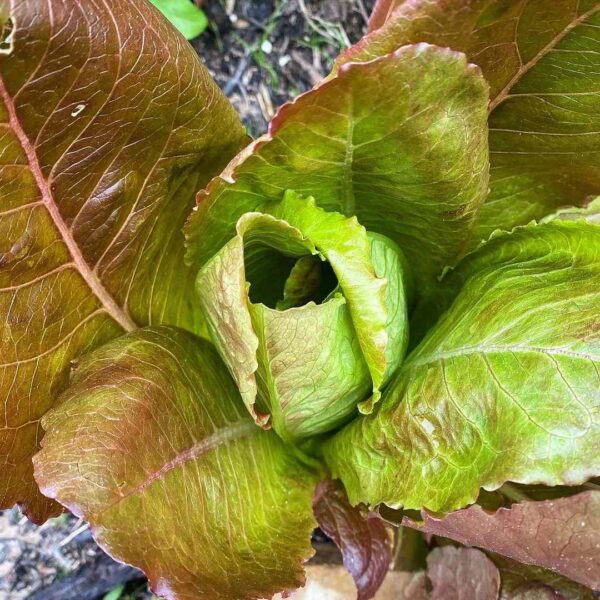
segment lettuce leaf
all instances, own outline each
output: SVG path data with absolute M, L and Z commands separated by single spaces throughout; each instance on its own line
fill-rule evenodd
M 395 3 L 381 0 L 381 9 L 387 21 L 377 20 L 379 27 L 339 57 L 337 67 L 358 61 L 369 61 L 385 55 L 406 44 L 426 42 L 464 52 L 470 60 L 480 66 L 491 89 L 489 114 L 491 173 L 490 194 L 478 215 L 471 247 L 475 246 L 498 228 L 509 229 L 553 212 L 557 207 L 583 204 L 588 196 L 600 194 L 600 172 L 597 155 L 600 138 L 600 101 L 597 94 L 600 84 L 600 73 L 593 58 L 600 50 L 600 38 L 594 33 L 600 25 L 600 3 L 596 0 L 563 0 L 552 2 L 521 0 L 502 2 L 495 0 L 417 0 L 397 4 L 395 11 L 383 10 Z
M 168 599 L 210 598 L 217 600 L 260 599 L 304 584 L 302 563 L 311 555 L 310 534 L 315 525 L 311 507 L 312 493 L 320 472 L 276 436 L 256 427 L 244 408 L 234 384 L 211 344 L 179 329 L 160 327 L 142 329 L 112 341 L 79 361 L 71 385 L 55 408 L 42 419 L 46 433 L 41 451 L 35 456 L 36 478 L 43 492 L 89 522 L 97 542 L 113 557 L 142 569 L 148 576 L 154 591 Z
M 142 0 L 106 3 L 65 0 L 61 2 L 13 2 L 5 17 L 12 26 L 10 51 L 0 52 L 0 121 L 2 125 L 0 179 L 0 399 L 5 417 L 0 424 L 0 501 L 3 508 L 20 502 L 28 516 L 40 522 L 59 508 L 40 495 L 32 476 L 31 460 L 42 434 L 39 421 L 68 382 L 69 361 L 115 337 L 146 323 L 168 323 L 194 331 L 202 331 L 203 319 L 193 298 L 196 270 L 184 266 L 181 227 L 193 204 L 196 191 L 217 173 L 246 140 L 239 120 L 193 51 L 162 17 Z
M 565 220 L 586 221 L 600 225 L 600 196 L 593 199 L 581 207 L 572 207 L 559 210 L 557 212 L 547 216 L 541 221 L 546 222 L 554 220 Z
M 543 568 L 523 564 L 492 553 L 486 553 L 499 569 L 501 577 L 501 591 L 500 600 L 595 600 L 593 591 L 553 572 Z
M 368 23 L 368 31 L 371 32 L 383 26 L 392 15 L 394 10 L 400 6 L 404 0 L 377 0 L 374 7 Z
M 280 109 L 270 125 L 268 133 L 242 152 L 199 198 L 197 209 L 187 224 L 188 262 L 200 269 L 235 233 L 235 224 L 241 215 L 258 209 L 265 202 L 279 202 L 287 188 L 314 198 L 321 208 L 356 217 L 368 231 L 383 234 L 398 244 L 413 268 L 416 294 L 425 295 L 445 266 L 454 263 L 470 236 L 471 225 L 488 189 L 488 158 L 486 120 L 487 86 L 478 69 L 468 64 L 462 54 L 424 44 L 406 47 L 366 64 L 347 64 L 335 76 Z
M 597 318 L 600 310 L 600 227 L 584 222 L 555 221 L 547 224 L 520 228 L 509 234 L 499 233 L 468 258 L 445 280 L 445 288 L 459 290 L 453 303 L 415 351 L 410 354 L 374 415 L 352 422 L 325 444 L 325 455 L 334 476 L 343 479 L 351 501 L 447 512 L 475 502 L 481 487 L 492 490 L 507 482 L 577 485 L 600 473 L 598 403 L 600 347 Z
M 495 600 L 499 598 L 500 584 L 500 574 L 494 563 L 487 558 L 483 552 L 472 548 L 458 548 L 450 546 L 434 548 L 427 558 L 427 568 L 426 572 L 415 575 L 405 592 L 405 598 L 412 600 L 446 600 L 451 598 L 455 600 Z
M 402 271 L 408 267 L 399 248 L 381 235 L 372 238 L 353 216 L 350 220 L 339 213 L 327 212 L 316 206 L 313 198 L 303 199 L 289 190 L 281 203 L 266 205 L 263 212 L 246 213 L 237 221 L 237 234 L 199 272 L 197 280 L 198 295 L 214 343 L 237 383 L 245 403 L 258 425 L 266 426 L 271 418 L 275 431 L 288 441 L 326 432 L 341 425 L 356 412 L 357 405 L 365 412 L 369 412 L 380 396 L 380 391 L 400 365 L 407 347 L 408 327 L 407 301 L 409 281 Z M 322 286 L 316 279 L 326 264 L 331 271 L 330 289 L 321 289 L 321 297 L 313 296 Z M 287 306 L 296 297 L 297 305 Z M 306 284 L 310 276 L 316 281 Z
M 345 566 L 352 575 L 358 590 L 358 600 L 368 600 L 374 597 L 388 572 L 392 558 L 389 532 L 383 521 L 376 515 L 363 516 L 358 508 L 351 506 L 342 486 L 330 480 L 323 480 L 317 487 L 313 504 L 314 513 L 320 528 L 341 550 Z
M 571 496 L 541 501 L 528 501 L 490 512 L 476 505 L 439 517 L 425 513 L 423 524 L 405 517 L 403 524 L 435 535 L 453 539 L 465 545 L 474 546 L 514 559 L 521 563 L 540 566 L 565 576 L 591 589 L 600 590 L 600 555 L 596 549 L 600 535 L 600 491 L 585 491 Z

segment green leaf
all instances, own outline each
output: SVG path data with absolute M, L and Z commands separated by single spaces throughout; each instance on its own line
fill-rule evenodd
M 526 564 L 532 564 L 551 570 L 592 589 L 600 589 L 600 555 L 597 551 L 597 544 L 600 537 L 600 491 L 586 491 L 570 497 L 535 502 L 529 501 L 502 508 L 491 514 L 477 505 L 449 514 L 442 518 L 424 513 L 424 522 L 420 524 L 405 517 L 402 525 L 414 527 L 431 534 L 452 539 L 469 546 L 476 546 Z
M 332 430 L 346 422 L 356 411 L 357 405 L 368 396 L 372 389 L 372 381 L 353 328 L 347 302 L 339 295 L 320 305 L 311 304 L 282 313 L 259 304 L 250 306 L 253 328 L 261 342 L 257 350 L 259 387 L 275 430 L 283 439 L 296 440 Z
M 139 325 L 168 323 L 198 332 L 204 324 L 193 295 L 196 270 L 184 266 L 181 228 L 194 202 L 194 195 L 235 153 L 246 140 L 239 120 L 192 49 L 145 1 L 95 2 L 26 0 L 11 4 L 12 48 L 9 53 L 0 52 L 0 121 L 2 125 L 0 175 L 0 401 L 4 417 L 0 426 L 0 502 L 4 508 L 19 502 L 30 517 L 41 521 L 57 509 L 39 494 L 32 476 L 31 458 L 42 436 L 39 420 L 66 386 L 70 360 Z
M 402 251 L 394 242 L 382 235 L 368 232 L 371 252 L 371 258 L 377 277 L 386 280 L 385 293 L 385 302 L 387 313 L 385 328 L 387 336 L 387 342 L 385 350 L 385 360 L 386 368 L 382 376 L 381 385 L 385 385 L 391 378 L 404 358 L 408 347 L 409 337 L 408 310 L 411 304 L 414 293 L 411 269 Z M 375 394 L 368 400 L 358 406 L 363 414 L 370 414 L 374 405 L 379 399 L 379 395 Z
M 390 369 L 385 356 L 388 348 L 386 290 L 387 283 L 383 276 L 385 257 L 380 258 L 382 277 L 375 274 L 370 243 L 367 232 L 355 217 L 350 219 L 339 213 L 325 211 L 316 206 L 314 198 L 304 200 L 292 191 L 288 191 L 281 203 L 267 207 L 268 211 L 298 229 L 306 238 L 310 240 L 331 266 L 337 278 L 347 304 L 358 339 L 373 382 L 373 392 L 377 399 L 386 374 Z M 405 310 L 406 302 L 403 294 L 396 306 L 401 311 Z M 393 268 L 400 268 L 400 259 L 393 264 Z M 403 317 L 400 323 L 406 328 L 407 319 Z
M 322 285 L 323 276 L 322 271 L 321 259 L 314 255 L 306 255 L 299 258 L 292 268 L 284 284 L 283 299 L 277 301 L 276 306 L 277 310 L 281 311 L 300 306 L 309 302 L 311 298 L 317 294 Z
M 600 138 L 600 73 L 594 58 L 600 51 L 600 37 L 595 33 L 600 25 L 600 2 L 596 0 L 519 0 L 509 1 L 487 0 L 417 0 L 401 4 L 382 26 L 341 55 L 337 66 L 350 62 L 371 60 L 394 51 L 405 44 L 427 42 L 465 52 L 469 59 L 480 66 L 491 88 L 491 100 L 489 108 L 491 175 L 490 194 L 478 217 L 471 246 L 475 246 L 497 228 L 509 229 L 553 212 L 557 207 L 583 203 L 588 196 L 600 194 L 600 171 L 598 157 Z
M 208 25 L 208 21 L 204 12 L 197 7 L 191 0 L 150 0 L 151 3 L 158 8 L 171 23 L 183 34 L 186 39 L 190 40 L 196 37 L 202 33 Z
M 314 246 L 299 230 L 272 216 L 256 212 L 246 214 L 237 222 L 237 235 L 224 246 L 198 273 L 196 284 L 200 305 L 205 316 L 211 337 L 235 381 L 245 404 L 258 425 L 265 426 L 269 419 L 269 413 L 257 411 L 255 407 L 258 390 L 256 375 L 259 365 L 257 358 L 259 339 L 255 333 L 249 308 L 250 300 L 248 295 L 252 287 L 247 281 L 246 268 L 264 278 L 253 283 L 262 300 L 271 292 L 274 273 L 285 271 L 278 263 L 286 264 L 282 257 L 290 256 L 295 258 L 316 252 Z M 271 304 L 277 300 L 276 296 L 270 299 Z M 263 397 L 267 399 L 269 395 L 265 390 Z M 260 381 L 265 382 L 265 376 Z
M 180 329 L 162 327 L 139 330 L 113 341 L 81 359 L 60 404 L 42 419 L 46 432 L 41 450 L 35 457 L 36 478 L 43 491 L 89 522 L 96 541 L 113 557 L 141 568 L 148 576 L 155 593 L 168 599 L 203 598 L 234 600 L 269 597 L 275 592 L 293 589 L 303 584 L 302 562 L 311 555 L 310 534 L 315 524 L 311 509 L 312 492 L 318 475 L 273 433 L 257 429 L 241 402 L 237 389 L 211 345 Z
M 446 288 L 460 290 L 449 309 L 404 363 L 398 377 L 386 393 L 376 414 L 349 424 L 325 445 L 325 454 L 334 476 L 343 479 L 351 501 L 447 512 L 474 502 L 481 487 L 492 490 L 507 482 L 577 485 L 600 473 L 599 371 L 600 351 L 600 227 L 582 222 L 558 222 L 516 229 L 512 234 L 498 234 L 467 258 L 445 281 Z
M 337 75 L 283 107 L 273 119 L 268 133 L 242 152 L 199 198 L 198 206 L 187 225 L 188 261 L 199 268 L 235 234 L 235 225 L 240 215 L 257 209 L 266 201 L 279 202 L 288 188 L 304 196 L 313 196 L 320 208 L 356 217 L 367 230 L 384 235 L 399 244 L 413 268 L 417 291 L 422 294 L 446 265 L 454 263 L 470 235 L 469 229 L 488 188 L 487 130 L 486 125 L 487 86 L 477 68 L 467 65 L 463 55 L 442 48 L 421 45 L 402 48 L 395 53 L 366 64 L 348 64 Z
M 237 222 L 237 234 L 199 272 L 197 282 L 199 299 L 215 344 L 238 385 L 245 403 L 258 425 L 266 426 L 270 418 L 275 429 L 284 439 L 297 439 L 331 430 L 349 419 L 360 402 L 373 395 L 361 409 L 368 411 L 380 395 L 380 389 L 397 369 L 404 356 L 408 338 L 407 309 L 406 301 L 408 281 L 403 271 L 406 267 L 402 253 L 396 245 L 382 236 L 369 236 L 356 219 L 319 209 L 312 198 L 304 200 L 290 190 L 281 203 L 265 206 L 266 213 L 246 213 Z M 332 290 L 319 283 L 321 296 L 287 309 L 292 289 L 306 274 L 310 272 L 327 264 L 333 273 Z M 302 284 L 295 296 L 307 295 Z

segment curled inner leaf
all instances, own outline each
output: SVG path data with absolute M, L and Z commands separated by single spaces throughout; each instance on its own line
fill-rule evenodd
M 265 205 L 264 212 L 248 212 L 237 221 L 236 235 L 199 271 L 197 289 L 212 338 L 237 383 L 245 403 L 259 425 L 268 426 L 269 420 L 284 439 L 298 439 L 328 431 L 344 423 L 360 408 L 368 412 L 379 396 L 381 387 L 401 362 L 407 343 L 407 324 L 405 263 L 399 248 L 384 236 L 371 236 L 355 219 L 319 209 L 312 198 L 304 199 L 289 191 L 281 203 Z

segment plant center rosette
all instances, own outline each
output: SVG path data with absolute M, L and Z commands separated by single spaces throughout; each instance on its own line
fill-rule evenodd
M 281 202 L 264 204 L 260 210 L 246 213 L 237 220 L 236 233 L 199 271 L 196 285 L 212 339 L 238 386 L 245 404 L 257 423 L 266 428 L 272 426 L 284 440 L 293 441 L 331 431 L 348 421 L 358 411 L 368 414 L 381 395 L 381 390 L 402 362 L 408 343 L 408 307 L 410 284 L 406 261 L 398 245 L 383 235 L 368 232 L 356 219 L 318 208 L 313 198 L 304 198 L 288 190 Z

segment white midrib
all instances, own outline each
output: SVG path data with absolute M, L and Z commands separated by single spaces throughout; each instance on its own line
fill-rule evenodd
M 354 191 L 353 171 L 354 147 L 354 110 L 353 101 L 350 97 L 350 102 L 347 132 L 347 143 L 345 157 L 344 161 L 345 169 L 343 177 L 343 209 L 345 216 L 350 217 L 356 214 L 356 201 Z
M 600 10 L 600 3 L 595 6 L 572 21 L 562 30 L 529 61 L 521 66 L 512 78 L 493 100 L 490 101 L 489 108 L 490 115 L 496 107 L 510 97 L 510 92 L 519 80 L 533 67 L 553 49 L 567 34 L 594 14 Z
M 19 141 L 41 194 L 42 200 L 54 224 L 67 248 L 78 271 L 94 295 L 108 314 L 126 331 L 132 331 L 137 329 L 137 325 L 122 307 L 118 305 L 116 301 L 104 286 L 100 279 L 89 266 L 63 218 L 54 199 L 47 181 L 44 176 L 35 151 L 17 116 L 15 105 L 5 85 L 3 78 L 0 75 L 0 94 L 8 113 L 9 123 Z

